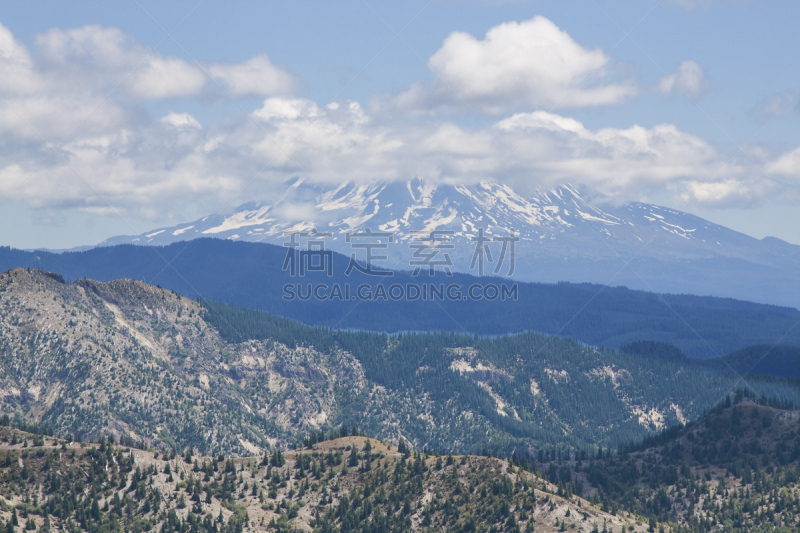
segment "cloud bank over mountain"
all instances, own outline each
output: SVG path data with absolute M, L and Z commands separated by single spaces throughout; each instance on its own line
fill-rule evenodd
M 262 53 L 239 63 L 193 60 L 161 54 L 118 28 L 93 25 L 66 29 L 54 28 L 37 36 L 31 49 L 19 42 L 8 28 L 0 26 L 0 195 L 40 207 L 161 218 L 178 202 L 209 201 L 223 204 L 252 195 L 269 195 L 275 183 L 294 176 L 317 182 L 404 180 L 417 176 L 439 183 L 475 183 L 488 178 L 508 183 L 522 191 L 566 181 L 586 184 L 620 201 L 645 198 L 654 190 L 665 191 L 684 204 L 743 205 L 787 190 L 798 176 L 796 150 L 757 159 L 725 157 L 713 144 L 668 122 L 659 125 L 591 128 L 569 115 L 569 109 L 624 105 L 641 91 L 637 82 L 617 76 L 614 59 L 608 52 L 579 43 L 550 20 L 540 17 L 495 25 L 482 38 L 460 31 L 452 32 L 427 62 L 433 78 L 395 94 L 377 95 L 371 102 L 337 101 L 324 105 L 302 96 L 297 77 Z M 707 85 L 706 73 L 696 62 L 688 61 L 658 83 L 662 93 L 683 92 L 693 99 L 701 96 Z M 237 99 L 237 112 L 208 124 L 195 110 L 209 108 L 229 98 Z M 459 116 L 478 111 L 485 119 L 481 125 L 465 125 Z

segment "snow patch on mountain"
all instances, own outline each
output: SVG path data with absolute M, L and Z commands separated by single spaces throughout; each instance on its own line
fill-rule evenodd
M 647 290 L 724 295 L 778 303 L 795 302 L 780 286 L 793 283 L 800 270 L 800 247 L 775 239 L 758 240 L 678 210 L 633 201 L 619 205 L 605 202 L 602 196 L 578 184 L 566 184 L 523 194 L 504 184 L 488 180 L 475 184 L 437 185 L 418 178 L 404 182 L 346 183 L 330 187 L 297 180 L 287 185 L 277 201 L 245 204 L 224 215 L 212 215 L 169 228 L 160 228 L 141 235 L 113 237 L 100 245 L 129 244 L 164 245 L 181 240 L 208 237 L 284 245 L 288 233 L 325 234 L 325 247 L 349 256 L 356 251 L 346 234 L 368 230 L 392 233 L 393 238 L 386 251 L 391 261 L 381 267 L 410 270 L 409 259 L 421 235 L 435 231 L 453 246 L 443 251 L 452 261 L 453 270 L 475 273 L 470 267 L 481 231 L 496 261 L 500 251 L 499 239 L 516 236 L 514 279 L 537 281 L 583 281 L 626 285 Z M 503 274 L 511 269 L 495 270 L 496 263 L 488 271 Z

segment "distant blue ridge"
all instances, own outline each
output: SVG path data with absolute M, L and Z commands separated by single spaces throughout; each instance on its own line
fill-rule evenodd
M 103 281 L 129 277 L 169 289 L 191 298 L 203 298 L 292 318 L 308 324 L 344 329 L 393 332 L 410 331 L 449 331 L 488 335 L 533 331 L 567 337 L 592 345 L 614 348 L 637 341 L 652 341 L 672 344 L 692 359 L 708 359 L 756 345 L 775 344 L 800 346 L 800 310 L 718 297 L 662 294 L 591 284 L 565 283 L 550 284 L 518 282 L 518 300 L 398 301 L 285 301 L 284 284 L 366 285 L 373 291 L 378 284 L 457 284 L 464 288 L 477 284 L 515 283 L 508 279 L 477 277 L 458 273 L 428 277 L 426 272 L 414 277 L 408 272 L 398 272 L 387 278 L 370 277 L 355 271 L 348 277 L 343 274 L 350 258 L 333 253 L 333 277 L 316 272 L 304 278 L 293 278 L 281 268 L 286 257 L 286 248 L 265 244 L 198 238 L 161 247 L 126 245 L 100 247 L 78 252 L 23 251 L 0 246 L 0 272 L 21 266 L 56 272 L 70 282 L 83 277 Z

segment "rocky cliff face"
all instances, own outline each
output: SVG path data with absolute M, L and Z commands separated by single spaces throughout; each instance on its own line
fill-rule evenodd
M 366 384 L 359 363 L 345 353 L 323 355 L 310 348 L 291 349 L 271 342 L 224 343 L 203 320 L 200 305 L 177 294 L 130 279 L 104 283 L 84 279 L 67 286 L 57 275 L 19 269 L 0 275 L 0 400 L 3 411 L 11 417 L 46 426 L 55 431 L 95 438 L 105 432 L 162 447 L 189 445 L 208 451 L 258 452 L 269 443 L 275 444 L 316 428 L 337 412 L 336 388 L 345 381 L 349 390 L 357 394 Z

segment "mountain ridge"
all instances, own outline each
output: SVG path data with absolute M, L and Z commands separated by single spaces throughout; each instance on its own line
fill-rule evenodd
M 206 453 L 253 454 L 299 442 L 311 432 L 356 426 L 386 442 L 408 442 L 420 449 L 508 454 L 512 451 L 557 446 L 573 450 L 614 447 L 680 421 L 694 419 L 739 382 L 739 378 L 667 361 L 652 361 L 549 336 L 530 333 L 488 338 L 452 333 L 387 334 L 306 326 L 280 317 L 209 302 L 190 300 L 176 293 L 133 280 L 102 282 L 83 279 L 67 285 L 57 275 L 19 269 L 0 274 L 0 409 L 13 420 L 50 428 L 59 435 L 82 435 L 95 439 L 110 434 L 162 450 L 182 450 L 190 446 Z M 800 392 L 792 384 L 765 378 L 747 378 L 759 393 L 800 404 Z
M 402 450 L 375 439 L 337 434 L 305 448 L 239 458 L 197 455 L 190 449 L 179 455 L 118 445 L 104 437 L 97 443 L 77 442 L 0 426 L 0 471 L 10 483 L 0 483 L 0 523 L 4 530 L 24 526 L 26 530 L 54 528 L 87 531 L 190 531 L 206 533 L 240 533 L 244 531 L 323 532 L 380 531 L 390 533 L 437 530 L 482 531 L 500 527 L 509 532 L 558 530 L 563 525 L 582 533 L 598 530 L 600 524 L 644 533 L 648 526 L 646 518 L 629 513 L 611 513 L 581 498 L 563 495 L 558 486 L 495 457 L 440 455 Z
M 0 271 L 24 266 L 57 272 L 70 280 L 86 277 L 103 281 L 125 278 L 146 280 L 194 299 L 199 297 L 285 316 L 310 324 L 332 327 L 384 331 L 456 331 L 487 335 L 499 335 L 530 330 L 573 338 L 589 344 L 616 347 L 635 341 L 656 341 L 672 343 L 693 359 L 714 357 L 753 345 L 778 342 L 800 347 L 800 330 L 791 327 L 800 321 L 800 310 L 714 297 L 660 294 L 597 285 L 562 283 L 557 284 L 519 283 L 517 299 L 423 301 L 370 299 L 357 301 L 284 299 L 283 286 L 300 284 L 307 293 L 307 284 L 350 285 L 353 295 L 360 284 L 368 284 L 375 294 L 378 284 L 431 284 L 440 285 L 457 284 L 465 295 L 470 285 L 509 282 L 457 273 L 413 276 L 411 272 L 395 272 L 391 279 L 366 275 L 357 271 L 344 275 L 349 258 L 332 253 L 333 277 L 317 271 L 299 279 L 283 268 L 287 255 L 286 247 L 215 239 L 198 239 L 162 247 L 120 245 L 70 253 L 24 252 L 0 247 Z
M 393 234 L 393 242 L 386 242 L 384 267 L 403 270 L 413 268 L 415 242 L 422 238 L 420 232 L 450 232 L 447 253 L 455 271 L 476 273 L 479 269 L 475 262 L 476 240 L 484 236 L 492 261 L 487 257 L 486 271 L 524 281 L 615 283 L 642 290 L 723 296 L 800 307 L 800 247 L 775 238 L 756 239 L 679 210 L 638 202 L 613 205 L 583 186 L 567 184 L 523 195 L 498 182 L 485 181 L 472 185 L 436 185 L 417 179 L 401 182 L 346 183 L 334 186 L 307 184 L 300 179 L 289 182 L 280 199 L 274 202 L 248 202 L 228 213 L 213 215 L 175 226 L 160 228 L 139 235 L 111 237 L 98 246 L 121 244 L 167 245 L 178 241 L 208 237 L 283 245 L 289 232 L 328 232 L 324 246 L 347 256 L 355 252 L 363 261 L 363 251 L 353 247 L 346 233 L 362 233 L 367 229 Z M 500 260 L 500 243 L 490 240 L 508 237 L 512 228 L 517 238 L 515 268 Z
M 580 486 L 584 494 L 591 492 L 590 499 L 606 508 L 619 506 L 633 512 L 651 516 L 651 523 L 664 522 L 676 532 L 685 533 L 718 531 L 739 532 L 795 531 L 798 527 L 797 512 L 800 508 L 800 487 L 796 473 L 800 465 L 800 441 L 797 429 L 800 411 L 768 401 L 756 401 L 751 391 L 740 390 L 726 398 L 696 421 L 669 429 L 637 445 L 625 447 L 618 453 L 588 461 L 569 460 L 558 463 L 552 461 L 539 467 L 541 471 L 548 471 L 547 479 Z

